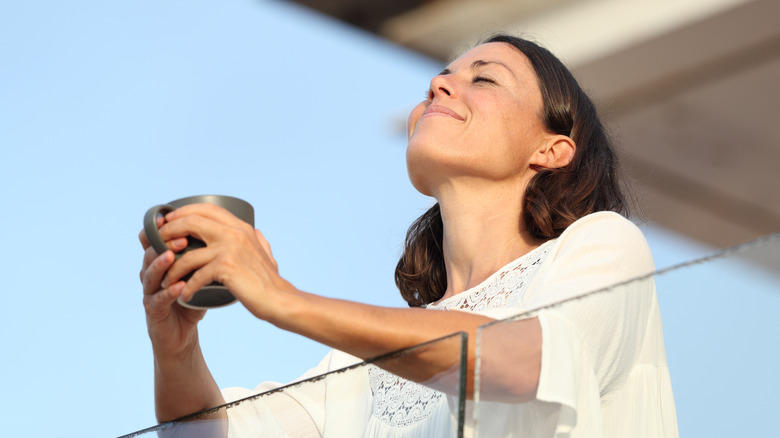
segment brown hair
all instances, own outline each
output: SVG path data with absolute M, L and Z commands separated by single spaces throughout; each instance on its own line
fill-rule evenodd
M 540 170 L 531 179 L 524 194 L 523 219 L 530 234 L 536 239 L 547 240 L 557 237 L 572 223 L 585 215 L 599 211 L 613 211 L 627 215 L 628 209 L 618 175 L 616 154 L 599 119 L 594 105 L 562 62 L 549 51 L 530 41 L 507 35 L 495 35 L 483 43 L 501 42 L 510 44 L 522 52 L 529 60 L 535 71 L 543 99 L 542 120 L 549 132 L 568 136 L 576 143 L 576 151 L 571 163 L 562 168 Z M 442 247 L 443 227 L 440 209 L 437 203 L 410 226 L 405 240 L 404 249 L 395 271 L 395 282 L 410 307 L 422 306 L 440 299 L 447 288 L 446 275 Z

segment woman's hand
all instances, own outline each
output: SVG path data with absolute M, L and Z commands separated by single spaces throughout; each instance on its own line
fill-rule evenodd
M 277 264 L 272 255 L 270 247 L 261 233 L 223 208 L 212 204 L 193 204 L 180 207 L 165 216 L 166 223 L 160 228 L 160 234 L 164 241 L 176 242 L 190 235 L 206 243 L 206 247 L 189 251 L 170 265 L 171 260 L 160 261 L 161 266 L 169 267 L 161 282 L 162 289 L 170 292 L 170 301 L 180 297 L 186 302 L 202 287 L 215 281 L 225 285 L 247 309 L 259 318 L 268 320 L 278 308 L 281 292 L 295 290 L 293 286 L 279 276 Z M 192 276 L 185 282 L 181 278 L 192 272 Z
M 182 251 L 187 245 L 187 238 L 180 238 L 165 240 L 170 249 L 159 255 L 150 245 L 143 229 L 139 235 L 139 239 L 145 251 L 140 276 L 144 294 L 143 301 L 146 313 L 148 331 L 150 336 L 156 357 L 161 358 L 168 356 L 175 357 L 183 353 L 191 352 L 197 345 L 197 323 L 205 316 L 205 311 L 190 309 L 174 304 L 180 295 L 184 283 L 177 283 L 165 288 L 161 287 L 161 281 L 165 273 L 174 262 L 174 252 Z M 161 217 L 158 221 L 158 226 L 164 222 Z

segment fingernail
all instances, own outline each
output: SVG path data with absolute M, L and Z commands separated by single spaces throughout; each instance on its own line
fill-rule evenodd
M 168 281 L 167 277 L 163 279 L 160 285 L 162 289 L 163 288 L 167 288 L 168 286 Z
M 187 302 L 191 299 L 191 297 L 187 297 L 183 292 L 185 285 L 184 283 L 181 283 L 181 286 L 177 288 L 178 290 L 178 296 L 180 300 L 186 303 Z

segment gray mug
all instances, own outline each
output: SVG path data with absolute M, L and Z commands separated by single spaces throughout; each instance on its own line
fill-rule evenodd
M 176 200 L 150 208 L 146 213 L 144 219 L 144 230 L 150 244 L 160 255 L 169 248 L 161 237 L 157 225 L 157 217 L 168 213 L 179 207 L 190 204 L 205 203 L 215 204 L 224 208 L 240 219 L 248 223 L 254 227 L 254 211 L 252 206 L 244 200 L 232 197 L 219 195 L 203 195 L 184 198 Z M 222 307 L 233 303 L 237 300 L 223 285 L 217 282 L 213 282 L 197 291 L 188 302 L 178 301 L 182 306 L 195 309 L 204 309 Z M 176 260 L 189 250 L 205 247 L 205 243 L 188 235 L 188 244 L 185 249 L 175 254 Z M 185 282 L 189 275 L 184 278 Z

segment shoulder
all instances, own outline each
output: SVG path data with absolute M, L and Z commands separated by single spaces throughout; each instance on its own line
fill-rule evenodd
M 611 254 L 623 254 L 635 260 L 639 258 L 645 264 L 653 265 L 652 258 L 648 244 L 641 230 L 632 222 L 626 218 L 614 212 L 605 211 L 590 214 L 576 221 L 566 229 L 556 241 L 551 252 L 551 258 L 557 258 L 569 254 L 580 254 L 593 256 Z
M 549 294 L 551 289 L 559 291 L 560 298 L 598 289 L 652 273 L 655 269 L 653 259 L 647 242 L 639 228 L 629 220 L 614 212 L 599 212 L 585 216 L 569 226 L 553 244 L 539 276 L 537 286 L 543 286 Z
M 632 222 L 620 214 L 610 211 L 601 211 L 584 216 L 573 223 L 560 235 L 559 240 L 592 239 L 598 238 L 605 240 L 626 240 L 630 243 L 636 243 L 645 242 L 644 236 L 639 228 Z
M 619 214 L 611 212 L 598 212 L 586 216 L 572 224 L 553 242 L 548 255 L 525 295 L 528 308 L 539 308 L 597 291 L 638 278 L 643 278 L 655 271 L 652 254 L 646 240 L 637 226 Z M 638 300 L 646 300 L 654 289 L 653 282 L 637 282 L 636 287 L 647 293 L 633 294 Z M 606 297 L 618 297 L 624 294 L 607 294 Z

